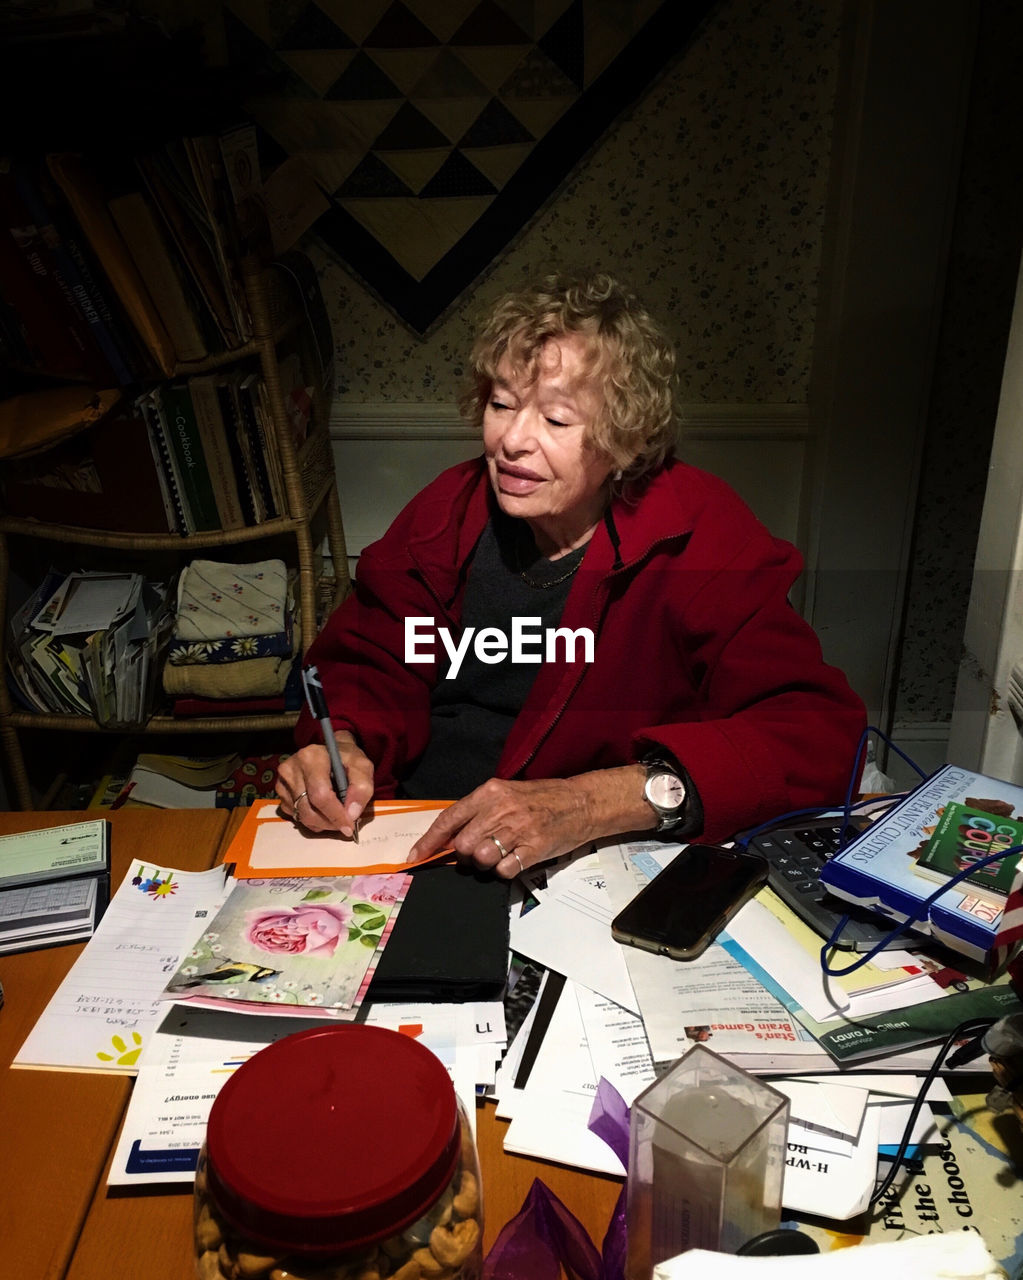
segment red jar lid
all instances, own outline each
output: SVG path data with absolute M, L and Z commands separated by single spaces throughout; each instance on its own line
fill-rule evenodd
M 240 1230 L 277 1249 L 323 1253 L 354 1248 L 398 1232 L 423 1215 L 452 1178 L 460 1156 L 461 1134 L 455 1093 L 445 1067 L 427 1048 L 394 1030 L 347 1023 L 297 1032 L 259 1051 L 230 1077 L 213 1104 L 207 1127 L 207 1175 L 210 1192 L 223 1214 Z

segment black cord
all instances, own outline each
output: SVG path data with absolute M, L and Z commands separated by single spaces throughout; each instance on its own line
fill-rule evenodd
M 981 1052 L 980 1035 L 998 1020 L 990 1017 L 971 1019 L 960 1023 L 946 1036 L 924 1078 L 913 1104 L 898 1148 L 888 1173 L 872 1194 L 868 1205 L 873 1206 L 886 1194 L 902 1166 L 914 1127 L 929 1090 L 954 1043 L 965 1036 L 974 1036 L 970 1044 L 962 1046 L 949 1060 L 949 1067 L 971 1060 Z M 842 969 L 832 969 L 827 962 L 827 952 L 834 947 L 849 918 L 846 914 L 837 923 L 830 938 L 821 946 L 820 957 L 822 972 L 829 976 L 843 976 L 866 964 L 890 942 L 923 917 L 933 902 L 974 871 L 1014 854 L 1023 853 L 1023 845 L 1016 845 L 970 865 L 952 877 L 919 905 L 915 913 L 899 924 L 853 963 Z M 854 802 L 852 798 L 861 773 L 861 759 L 870 733 L 877 735 L 925 781 L 930 776 L 880 730 L 869 724 L 863 731 L 857 747 L 842 812 L 842 833 L 848 829 L 852 810 L 878 800 Z M 803 816 L 817 816 L 828 812 L 834 805 L 792 811 L 741 834 L 734 843 L 743 848 L 757 835 Z M 901 797 L 891 796 L 892 803 Z
M 876 1187 L 869 1201 L 870 1206 L 875 1205 L 888 1191 L 901 1167 L 911 1139 L 912 1131 L 931 1085 L 934 1081 L 949 1051 L 957 1040 L 965 1036 L 978 1037 L 998 1020 L 993 1018 L 978 1018 L 962 1022 L 948 1034 L 924 1078 L 910 1112 L 899 1147 L 893 1159 L 892 1165 L 882 1182 Z M 968 1049 L 972 1052 L 976 1045 L 970 1044 L 951 1057 L 950 1066 L 965 1059 L 959 1056 Z

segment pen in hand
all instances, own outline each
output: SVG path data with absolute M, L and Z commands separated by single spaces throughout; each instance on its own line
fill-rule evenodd
M 320 725 L 325 746 L 329 757 L 335 788 L 343 806 L 347 795 L 348 783 L 346 772 L 342 763 L 319 674 L 315 665 L 303 668 L 302 675 L 303 687 L 308 707 L 312 716 Z M 353 840 L 359 844 L 359 826 L 357 818 L 353 824 Z

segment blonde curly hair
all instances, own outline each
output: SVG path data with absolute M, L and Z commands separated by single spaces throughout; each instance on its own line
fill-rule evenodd
M 672 452 L 676 437 L 675 356 L 671 346 L 638 298 L 608 274 L 572 275 L 558 273 L 546 276 L 523 289 L 500 298 L 480 330 L 470 355 L 469 384 L 459 403 L 464 419 L 480 430 L 499 366 L 507 360 L 515 374 L 531 381 L 537 377 L 541 350 L 549 340 L 579 334 L 589 345 L 590 372 L 602 393 L 602 404 L 587 436 L 590 446 L 607 457 L 621 475 L 620 485 L 643 478 L 659 468 Z

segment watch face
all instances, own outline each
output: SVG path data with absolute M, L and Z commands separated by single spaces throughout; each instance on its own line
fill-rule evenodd
M 647 784 L 647 796 L 654 805 L 662 809 L 673 810 L 680 808 L 685 802 L 685 787 L 681 779 L 672 774 L 666 773 L 652 775 Z

